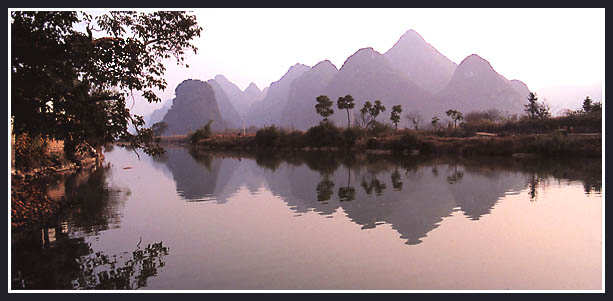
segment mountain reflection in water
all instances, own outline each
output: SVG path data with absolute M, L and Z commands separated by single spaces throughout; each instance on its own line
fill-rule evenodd
M 311 211 L 330 216 L 341 207 L 350 220 L 367 230 L 386 223 L 391 225 L 409 245 L 417 244 L 447 216 L 458 210 L 471 220 L 477 220 L 490 213 L 500 198 L 529 188 L 532 202 L 537 200 L 536 187 L 548 185 L 549 181 L 581 181 L 587 193 L 600 193 L 601 181 L 601 160 L 558 160 L 501 158 L 466 158 L 349 154 L 337 152 L 259 152 L 253 153 L 196 151 L 173 147 L 168 149 L 166 156 L 155 159 L 159 168 L 168 170 L 176 183 L 177 194 L 187 201 L 212 201 L 222 204 L 243 187 L 256 194 L 261 187 L 265 187 L 275 195 L 280 196 L 297 215 Z
M 407 284 L 404 272 L 416 268 L 422 261 L 426 265 L 442 260 L 441 254 L 416 258 L 413 254 L 428 248 L 427 254 L 435 252 L 442 242 L 432 231 L 447 217 L 452 221 L 478 222 L 480 232 L 470 232 L 467 225 L 453 231 L 465 231 L 466 235 L 485 235 L 498 231 L 487 222 L 497 221 L 507 225 L 510 212 L 500 200 L 524 200 L 528 203 L 538 205 L 540 199 L 549 200 L 546 195 L 539 195 L 551 185 L 562 184 L 550 190 L 555 193 L 561 187 L 582 185 L 586 194 L 601 195 L 601 160 L 572 160 L 496 158 L 471 158 L 346 154 L 339 152 L 212 152 L 169 147 L 165 156 L 137 160 L 129 150 L 116 150 L 108 153 L 109 164 L 71 175 L 41 179 L 37 185 L 51 198 L 64 205 L 57 215 L 27 227 L 11 230 L 11 289 L 257 288 L 299 288 L 307 281 L 314 281 L 336 270 L 336 264 L 356 268 L 347 283 L 337 284 L 348 288 L 364 276 L 376 287 L 386 287 L 393 278 L 399 283 L 389 287 L 429 288 L 439 276 L 434 274 L 424 278 L 425 284 Z M 336 249 L 337 253 L 359 239 L 388 245 L 366 247 L 347 258 L 330 261 L 315 256 Z M 548 207 L 537 215 L 524 211 L 532 223 L 559 217 L 572 218 L 584 199 L 569 200 L 575 207 L 556 212 L 556 206 Z M 565 255 L 587 257 L 585 267 L 590 271 L 581 275 L 590 279 L 600 271 L 591 267 L 599 253 L 591 246 L 590 253 L 567 246 L 558 250 Z M 590 215 L 578 215 L 574 223 L 562 224 L 579 229 L 585 225 L 596 225 L 596 203 L 588 202 Z M 379 268 L 398 269 L 381 283 L 357 272 L 366 268 L 376 272 Z M 322 288 L 330 282 L 346 279 L 338 275 L 304 287 Z M 534 245 L 551 257 L 539 244 L 542 238 L 524 241 L 523 249 Z M 395 249 L 398 235 L 386 236 L 390 228 L 399 234 L 402 243 Z M 386 264 L 380 261 L 391 252 L 397 254 Z M 525 268 L 545 260 L 537 255 Z M 450 240 L 446 248 L 467 246 Z M 429 235 L 437 242 L 434 247 L 423 239 Z M 359 236 L 344 227 L 355 224 Z M 305 258 L 320 260 L 317 264 L 305 264 Z M 514 242 L 505 249 L 515 256 Z M 519 198 L 504 196 L 521 192 L 526 196 Z M 337 231 L 333 239 L 324 236 L 328 231 Z M 550 266 L 566 269 L 565 261 Z M 317 214 L 332 219 L 325 222 L 317 219 Z M 519 287 L 524 287 L 523 276 L 518 274 Z M 425 265 L 420 272 L 437 270 Z M 302 244 L 305 239 L 319 244 Z M 365 232 L 359 228 L 382 230 Z M 264 276 L 274 272 L 278 278 Z M 491 263 L 496 270 L 501 262 Z M 474 262 L 481 269 L 480 258 Z M 477 276 L 472 283 L 481 283 Z M 270 193 L 278 197 L 271 200 Z

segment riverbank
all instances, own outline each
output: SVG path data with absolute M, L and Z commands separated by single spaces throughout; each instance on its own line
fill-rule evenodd
M 68 173 L 77 171 L 83 168 L 87 168 L 103 162 L 104 156 L 101 149 L 97 150 L 87 145 L 81 150 L 77 151 L 72 160 L 69 160 L 64 152 L 64 142 L 52 139 L 46 140 L 38 138 L 33 139 L 25 135 L 18 137 L 11 135 L 11 176 L 20 178 L 27 177 L 34 177 L 42 175 L 46 175 Z
M 228 135 L 217 135 L 211 138 L 199 140 L 196 144 L 190 144 L 187 135 L 181 136 L 161 137 L 160 144 L 188 146 L 198 149 L 219 150 L 253 150 L 266 149 L 289 150 L 346 150 L 371 153 L 434 154 L 485 155 L 534 156 L 554 156 L 601 157 L 602 149 L 602 134 L 565 134 L 556 132 L 549 134 L 532 134 L 501 136 L 480 134 L 472 137 L 440 137 L 432 135 L 418 135 L 408 132 L 383 138 L 365 137 L 356 139 L 351 147 L 343 146 L 341 140 L 336 146 L 311 146 L 305 143 L 301 135 L 294 132 L 278 138 L 271 143 L 259 143 L 255 135 L 246 136 Z
M 92 148 L 88 151 L 78 152 L 73 160 L 67 159 L 64 153 L 62 141 L 50 140 L 44 141 L 20 137 L 16 140 L 13 136 L 11 142 L 11 224 L 13 228 L 19 228 L 28 225 L 43 223 L 58 213 L 63 208 L 61 196 L 65 190 L 62 183 L 61 178 L 70 177 L 83 178 L 82 174 L 87 173 L 101 165 L 104 160 L 104 156 L 101 150 L 96 150 Z

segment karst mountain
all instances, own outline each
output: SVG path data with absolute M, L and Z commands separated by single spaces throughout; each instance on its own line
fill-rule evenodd
M 434 115 L 444 120 L 447 109 L 455 109 L 464 113 L 494 109 L 510 114 L 521 114 L 530 91 L 524 82 L 517 80 L 509 80 L 499 74 L 487 60 L 476 54 L 470 55 L 457 64 L 446 57 L 414 30 L 408 30 L 387 52 L 381 53 L 370 47 L 359 49 L 347 59 L 339 69 L 328 60 L 324 60 L 311 67 L 300 63 L 291 66 L 281 78 L 262 90 L 252 83 L 243 91 L 223 75 L 218 75 L 204 83 L 208 88 L 201 87 L 190 94 L 194 102 L 201 101 L 202 105 L 195 111 L 184 107 L 185 117 L 174 122 L 190 122 L 191 126 L 169 126 L 174 134 L 195 127 L 196 123 L 205 124 L 209 118 L 215 117 L 214 128 L 238 128 L 253 126 L 260 127 L 272 125 L 304 130 L 319 123 L 322 118 L 314 112 L 315 98 L 320 95 L 327 95 L 335 104 L 335 113 L 329 118 L 340 126 L 347 126 L 347 114 L 338 110 L 335 102 L 340 96 L 352 95 L 356 104 L 350 115 L 351 123 L 355 122 L 360 108 L 367 101 L 381 100 L 387 110 L 379 116 L 378 121 L 389 122 L 389 113 L 393 105 L 402 104 L 403 111 L 400 126 L 409 126 L 405 116 L 408 112 L 418 112 L 427 123 Z M 166 109 L 171 116 L 184 104 L 194 106 L 177 95 L 170 110 L 167 105 L 153 112 L 148 120 L 156 120 Z M 196 122 L 186 116 L 200 113 L 201 122 Z

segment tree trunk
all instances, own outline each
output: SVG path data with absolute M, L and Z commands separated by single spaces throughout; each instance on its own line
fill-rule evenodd
M 347 109 L 346 108 L 348 120 L 348 127 L 346 128 L 350 128 L 350 119 L 349 110 Z

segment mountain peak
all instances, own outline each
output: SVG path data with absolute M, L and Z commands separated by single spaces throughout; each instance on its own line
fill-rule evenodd
M 489 62 L 478 55 L 476 54 L 472 54 L 468 56 L 459 64 L 473 63 L 474 62 L 481 63 L 485 63 L 489 64 Z
M 294 65 L 290 67 L 290 69 L 295 68 L 308 68 L 310 67 L 306 65 L 301 63 L 298 63 L 294 64 Z
M 343 65 L 340 70 L 344 70 L 346 72 L 354 72 L 368 65 L 373 65 L 385 64 L 387 63 L 382 63 L 385 59 L 382 54 L 376 51 L 371 47 L 367 47 L 357 50 L 356 52 L 346 59 Z
M 409 29 L 401 36 L 400 40 L 420 40 L 425 42 L 425 41 L 421 35 L 414 30 L 413 29 Z
M 253 82 L 251 82 L 245 90 L 250 89 L 255 89 L 260 90 L 258 86 Z
M 464 59 L 458 66 L 458 70 L 466 70 L 479 72 L 490 71 L 496 73 L 495 71 L 489 62 L 476 54 L 471 54 Z
M 253 82 L 251 82 L 248 87 L 243 90 L 243 93 L 261 93 L 261 91 L 257 85 Z
M 214 80 L 219 81 L 229 81 L 225 76 L 221 74 L 217 74 L 214 78 Z
M 314 66 L 313 65 L 313 69 L 326 68 L 332 68 L 337 70 L 337 67 L 330 61 L 326 59 L 327 60 L 322 61 L 318 63 Z
M 376 52 L 372 47 L 366 47 L 358 50 L 354 53 L 354 55 L 358 54 L 362 54 L 366 53 L 370 54 L 371 53 L 376 53 L 378 54 L 377 50 Z
M 384 55 L 391 63 L 412 81 L 432 93 L 436 93 L 444 88 L 453 74 L 457 65 L 442 54 L 438 50 L 428 43 L 415 30 L 411 29 L 403 34 L 400 38 Z
M 311 68 L 308 66 L 300 63 L 296 63 L 288 69 L 284 76 L 282 78 L 288 75 L 295 73 L 300 73 L 308 71 Z

